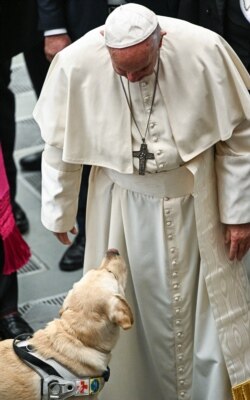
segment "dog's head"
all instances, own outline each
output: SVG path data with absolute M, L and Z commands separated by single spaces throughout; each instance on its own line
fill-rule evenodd
M 124 260 L 119 254 L 117 250 L 111 249 L 106 254 L 99 267 L 88 271 L 80 281 L 75 284 L 64 301 L 61 311 L 61 317 L 71 328 L 80 340 L 90 346 L 100 346 L 100 342 L 107 349 L 111 350 L 117 340 L 119 328 L 128 329 L 133 325 L 133 315 L 124 295 L 127 278 L 127 268 Z

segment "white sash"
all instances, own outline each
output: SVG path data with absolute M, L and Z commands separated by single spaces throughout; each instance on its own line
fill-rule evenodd
M 198 238 L 203 270 L 210 302 L 212 308 L 223 353 L 232 386 L 233 396 L 235 400 L 250 400 L 250 287 L 245 267 L 243 263 L 236 261 L 230 261 L 224 243 L 223 227 L 219 220 L 219 216 L 216 185 L 216 179 L 214 171 L 214 157 L 213 152 L 208 150 L 186 165 L 189 170 L 194 174 L 194 197 Z

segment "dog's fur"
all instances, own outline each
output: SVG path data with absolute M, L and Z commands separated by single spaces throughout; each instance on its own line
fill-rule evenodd
M 108 366 L 111 356 L 110 352 L 116 343 L 119 335 L 119 328 L 128 329 L 133 325 L 133 316 L 130 308 L 124 296 L 127 276 L 126 264 L 120 255 L 109 249 L 99 268 L 90 270 L 80 281 L 74 284 L 73 289 L 69 291 L 60 312 L 60 318 L 52 321 L 43 329 L 37 331 L 29 342 L 45 359 L 52 357 L 78 376 L 101 376 Z M 40 400 L 40 379 L 37 373 L 30 368 L 17 357 L 13 350 L 13 341 L 9 339 L 0 342 L 0 368 L 1 372 L 0 385 L 0 400 Z M 74 397 L 74 399 L 81 399 L 89 397 Z M 95 395 L 90 397 L 92 399 L 96 399 Z

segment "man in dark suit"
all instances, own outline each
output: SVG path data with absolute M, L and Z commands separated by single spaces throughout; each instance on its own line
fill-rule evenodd
M 93 5 L 92 0 L 85 1 L 79 0 L 69 1 L 59 1 L 37 0 L 39 17 L 38 29 L 44 33 L 44 47 L 38 46 L 25 53 L 25 59 L 32 81 L 36 81 L 43 82 L 45 76 L 39 81 L 41 75 L 37 68 L 38 60 L 44 63 L 44 54 L 47 60 L 47 70 L 49 65 L 56 53 L 72 43 L 90 30 L 98 26 L 103 24 L 108 14 L 108 10 L 106 0 L 99 0 Z M 85 243 L 85 214 L 88 183 L 88 178 L 90 170 L 90 166 L 86 166 L 83 171 L 77 219 L 78 225 L 78 232 L 72 244 L 67 250 L 60 261 L 59 266 L 62 271 L 72 271 L 82 268 L 83 262 Z M 24 170 L 32 170 L 39 169 L 41 164 L 41 153 L 39 152 L 25 157 L 19 161 Z M 38 83 L 37 95 L 39 95 L 41 88 Z
M 235 51 L 249 72 L 250 72 L 250 24 L 243 13 L 240 4 L 240 0 L 179 0 L 177 9 L 174 12 L 174 16 L 199 25 L 214 31 L 226 39 Z M 245 9 L 245 13 L 250 13 L 246 6 L 246 4 L 243 0 L 242 4 L 246 7 Z
M 98 26 L 103 25 L 108 15 L 113 9 L 121 4 L 129 2 L 124 0 L 98 0 L 93 3 L 93 0 L 68 0 L 64 1 L 52 0 L 37 0 L 38 4 L 39 20 L 38 29 L 44 32 L 44 52 L 48 61 L 51 61 L 57 52 L 61 50 L 72 42 L 78 39 L 90 30 Z M 77 217 L 78 227 L 78 233 L 73 242 L 67 250 L 60 261 L 59 266 L 62 271 L 72 271 L 82 268 L 84 255 L 85 243 L 85 215 L 89 174 L 90 170 L 90 166 L 84 166 L 80 193 Z M 137 1 L 137 3 L 148 7 L 158 14 L 163 15 L 171 15 L 170 7 L 167 2 L 155 2 L 152 0 Z M 40 169 L 41 163 L 41 153 L 36 153 L 25 157 L 20 160 L 21 166 L 24 170 L 31 170 Z M 36 79 L 36 70 L 37 60 L 41 58 L 41 51 L 38 50 L 35 58 L 32 51 L 25 54 L 26 63 L 33 82 Z

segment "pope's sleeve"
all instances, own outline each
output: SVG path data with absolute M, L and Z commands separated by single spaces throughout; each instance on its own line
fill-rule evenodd
M 75 223 L 78 205 L 78 200 L 82 174 L 82 166 L 78 164 L 70 164 L 62 161 L 62 150 L 59 149 L 46 144 L 43 154 L 42 161 L 42 200 L 41 219 L 44 226 L 48 229 L 54 232 L 66 232 L 72 229 Z
M 217 143 L 216 148 L 216 168 L 218 191 L 218 198 L 221 222 L 228 224 L 238 224 L 250 222 L 250 120 L 244 119 L 233 132 L 230 139 Z
M 220 37 L 222 45 L 220 48 L 223 65 L 227 73 L 227 80 L 223 82 L 225 87 L 231 89 L 225 90 L 225 101 L 221 104 L 227 108 L 227 114 L 230 115 L 231 125 L 226 128 L 230 130 L 224 134 L 229 138 L 216 144 L 215 164 L 217 178 L 218 200 L 221 222 L 228 224 L 241 224 L 250 222 L 250 98 L 248 90 L 250 89 L 250 76 L 238 57 L 231 47 Z M 221 115 L 219 108 L 218 115 Z M 222 126 L 228 126 L 223 124 L 222 120 Z
M 75 225 L 78 202 L 79 189 L 81 181 L 82 165 L 63 162 L 63 151 L 64 147 L 66 116 L 69 87 L 64 57 L 58 54 L 54 59 L 50 67 L 40 96 L 33 113 L 34 117 L 40 128 L 42 136 L 45 142 L 45 147 L 42 159 L 42 209 L 41 214 L 42 222 L 47 229 L 56 232 L 67 232 Z

